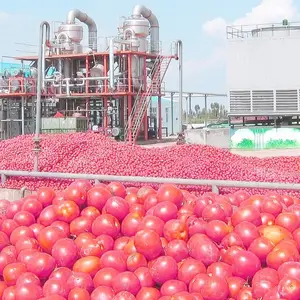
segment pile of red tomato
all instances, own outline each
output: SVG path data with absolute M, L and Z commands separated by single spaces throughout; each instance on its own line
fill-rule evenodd
M 77 174 L 101 174 L 121 176 L 133 176 L 173 178 L 225 180 L 242 181 L 267 182 L 299 183 L 300 157 L 277 157 L 260 159 L 253 157 L 245 157 L 234 154 L 227 150 L 214 147 L 199 145 L 176 145 L 168 147 L 155 148 L 147 148 L 115 141 L 100 134 L 88 133 L 74 133 L 72 134 L 41 134 L 41 151 L 39 155 L 39 170 L 43 172 L 57 172 Z M 0 170 L 18 170 L 33 171 L 33 138 L 30 134 L 11 139 L 0 141 Z M 8 177 L 4 187 L 18 189 L 24 187 L 35 192 L 38 188 L 47 186 L 56 189 L 66 189 L 71 181 L 58 179 L 42 178 Z M 184 189 L 201 194 L 210 191 L 210 187 L 204 186 L 185 186 Z M 237 189 L 220 187 L 220 193 L 225 194 L 235 192 Z M 253 194 L 259 194 L 266 192 L 258 187 L 247 190 Z M 295 196 L 300 197 L 300 191 L 288 191 Z M 129 181 L 125 186 L 133 186 Z M 135 186 L 141 187 L 142 183 Z M 285 193 L 278 190 L 277 193 Z
M 300 300 L 300 199 L 269 192 L 264 195 L 250 195 L 244 191 L 220 196 L 209 192 L 198 197 L 173 185 L 161 185 L 157 191 L 149 186 L 126 188 L 121 183 L 99 184 L 93 186 L 86 179 L 73 182 L 65 191 L 57 192 L 48 187 L 39 189 L 37 193 L 13 202 L 0 200 L 0 299 L 5 300 L 182 300 L 240 300 L 255 299 L 272 300 L 277 299 Z

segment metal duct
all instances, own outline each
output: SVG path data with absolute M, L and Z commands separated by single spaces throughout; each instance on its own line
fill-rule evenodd
M 151 49 L 151 53 L 158 54 L 159 54 L 159 42 L 160 44 L 159 35 L 159 23 L 157 18 L 152 12 L 152 11 L 143 5 L 136 5 L 133 10 L 133 12 L 132 16 L 134 17 L 138 17 L 142 16 L 148 20 L 150 24 L 150 37 Z
M 69 11 L 67 18 L 67 23 L 70 24 L 74 24 L 76 19 L 77 19 L 81 22 L 85 23 L 88 27 L 89 35 L 89 40 L 88 42 L 91 49 L 96 52 L 97 50 L 97 26 L 94 20 L 85 13 L 77 9 L 76 9 Z

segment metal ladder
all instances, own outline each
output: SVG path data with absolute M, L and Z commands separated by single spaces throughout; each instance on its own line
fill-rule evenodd
M 164 77 L 171 61 L 172 57 L 165 57 L 160 55 L 156 57 L 149 77 L 152 78 L 151 82 L 144 93 L 142 84 L 141 85 L 136 97 L 133 107 L 124 130 L 124 141 L 135 142 L 138 136 L 142 121 L 151 100 L 153 94 L 160 94 L 161 84 Z M 131 130 L 131 137 L 130 134 L 130 128 Z

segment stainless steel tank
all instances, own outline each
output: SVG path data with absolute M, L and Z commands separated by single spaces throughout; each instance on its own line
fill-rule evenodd
M 80 44 L 83 39 L 83 27 L 77 24 L 64 24 L 60 26 L 58 30 L 58 34 L 63 33 L 67 35 L 74 43 Z
M 147 39 L 150 33 L 149 21 L 143 17 L 130 17 L 125 19 L 123 23 L 123 31 L 124 39 L 131 42 L 131 50 L 139 52 L 148 52 L 149 48 L 149 43 Z M 143 84 L 144 68 L 144 58 L 137 56 L 132 56 L 132 77 L 133 85 L 135 89 L 139 89 L 140 85 Z
M 138 37 L 147 38 L 149 35 L 149 24 L 148 20 L 142 17 L 130 17 L 126 19 L 125 18 L 123 25 L 123 30 L 126 31 L 126 29 L 132 29 L 134 32 L 136 37 Z
M 252 30 L 252 37 L 258 37 L 267 38 L 274 37 L 278 38 L 283 37 L 290 37 L 288 36 L 295 37 L 300 37 L 300 26 L 270 26 L 268 27 L 264 27 Z

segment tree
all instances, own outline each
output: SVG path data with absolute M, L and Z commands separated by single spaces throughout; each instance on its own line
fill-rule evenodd
M 195 108 L 196 116 L 199 116 L 200 110 L 200 106 L 197 104 L 196 103 L 194 110 Z
M 220 107 L 219 103 L 215 102 L 213 103 L 211 103 L 211 109 L 213 117 L 217 118 L 219 116 L 220 112 Z

